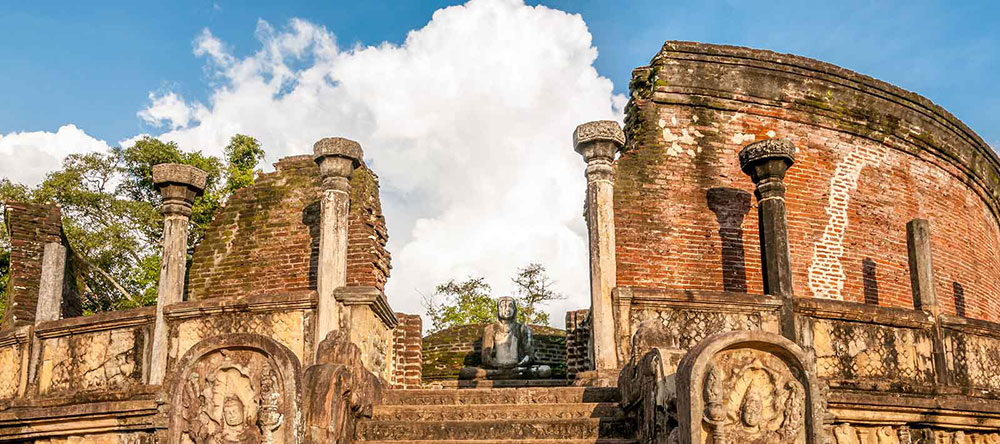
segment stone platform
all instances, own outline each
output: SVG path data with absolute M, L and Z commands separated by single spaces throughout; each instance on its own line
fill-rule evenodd
M 522 442 L 563 444 L 578 443 L 634 444 L 634 426 L 626 420 L 618 404 L 619 394 L 617 388 L 509 386 L 512 382 L 543 384 L 566 383 L 559 380 L 531 381 L 457 381 L 456 388 L 443 388 L 387 391 L 382 404 L 375 407 L 372 418 L 359 422 L 356 433 L 356 441 L 405 443 L 431 441 L 457 443 Z M 492 388 L 461 388 L 461 383 L 490 384 Z

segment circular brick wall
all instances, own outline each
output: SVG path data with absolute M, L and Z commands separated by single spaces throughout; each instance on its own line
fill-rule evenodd
M 424 337 L 422 344 L 422 377 L 424 381 L 437 380 L 457 379 L 460 369 L 467 366 L 481 366 L 481 342 L 483 330 L 487 324 L 471 324 L 449 328 Z M 554 378 L 564 377 L 566 365 L 566 335 L 564 330 L 543 326 L 531 326 L 533 337 L 535 341 L 536 363 L 552 366 Z
M 916 217 L 930 220 L 937 298 L 945 312 L 984 320 L 1000 321 L 1000 234 L 997 201 L 1000 190 L 1000 159 L 976 134 L 951 114 L 920 96 L 863 75 L 807 58 L 751 49 L 683 42 L 667 42 L 648 67 L 635 69 L 631 85 L 632 97 L 626 112 L 627 147 L 616 162 L 615 213 L 619 286 L 762 293 L 756 205 L 751 180 L 740 171 L 736 153 L 747 143 L 773 137 L 789 138 L 797 146 L 796 161 L 786 177 L 789 236 L 796 297 L 833 299 L 895 307 L 912 307 L 905 224 Z

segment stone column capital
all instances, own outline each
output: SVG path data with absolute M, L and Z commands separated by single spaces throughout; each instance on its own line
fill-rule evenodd
M 774 177 L 783 179 L 786 171 L 793 163 L 796 149 L 793 143 L 787 139 L 769 139 L 748 144 L 738 153 L 738 157 L 742 171 L 749 176 L 756 184 L 765 178 Z
M 170 163 L 153 165 L 152 172 L 153 182 L 163 199 L 161 211 L 164 215 L 170 215 L 177 214 L 185 216 L 190 216 L 194 200 L 203 193 L 207 180 L 207 172 L 189 165 Z
M 623 147 L 625 142 L 625 135 L 617 121 L 603 120 L 585 123 L 578 126 L 573 133 L 573 142 L 575 151 L 582 155 L 587 163 L 597 160 L 613 161 L 615 153 Z
M 322 179 L 325 188 L 342 188 L 346 187 L 354 171 L 360 164 L 363 157 L 363 150 L 359 143 L 345 138 L 335 137 L 321 139 L 314 144 L 314 160 L 319 166 Z

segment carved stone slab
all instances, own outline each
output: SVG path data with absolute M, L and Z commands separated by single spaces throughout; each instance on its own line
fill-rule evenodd
M 678 443 L 686 444 L 822 444 L 822 399 L 816 382 L 812 364 L 805 353 L 795 344 L 781 336 L 760 331 L 737 331 L 710 336 L 689 351 L 681 361 L 677 373 Z
M 229 334 L 206 339 L 193 346 L 177 364 L 167 394 L 170 398 L 168 443 L 173 444 L 291 444 L 298 442 L 299 430 L 299 362 L 291 351 L 269 338 L 252 334 Z

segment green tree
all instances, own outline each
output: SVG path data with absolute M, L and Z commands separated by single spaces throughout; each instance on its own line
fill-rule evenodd
M 49 174 L 39 186 L 31 188 L 5 180 L 0 181 L 0 202 L 15 201 L 58 204 L 63 214 L 63 227 L 76 258 L 84 265 L 82 273 L 85 286 L 83 294 L 85 312 L 95 312 L 129 308 L 155 304 L 160 265 L 160 239 L 162 235 L 162 216 L 159 211 L 160 199 L 152 180 L 152 165 L 171 162 L 192 165 L 206 171 L 208 175 L 205 193 L 194 201 L 190 226 L 189 251 L 198 245 L 212 219 L 227 197 L 241 187 L 252 184 L 257 163 L 264 157 L 259 143 L 250 136 L 235 135 L 226 150 L 227 161 L 197 152 L 182 152 L 175 142 L 164 142 L 148 136 L 138 140 L 132 146 L 115 148 L 108 152 L 71 155 L 64 160 L 62 169 Z M 0 267 L 0 280 L 5 279 L 7 273 Z M 0 251 L 9 252 L 9 246 L 0 244 Z
M 460 283 L 452 280 L 437 286 L 434 294 L 429 297 L 424 297 L 424 305 L 428 315 L 431 319 L 432 325 L 429 331 L 433 333 L 453 326 L 471 324 L 492 322 L 495 318 L 495 301 L 490 297 L 491 288 L 483 277 L 470 277 Z M 439 304 L 435 301 L 437 297 L 443 298 L 443 302 Z
M 437 286 L 433 295 L 424 297 L 423 304 L 431 321 L 430 333 L 460 325 L 494 322 L 496 318 L 496 300 L 491 297 L 491 288 L 484 277 L 470 277 L 464 281 L 458 282 L 453 279 Z M 518 307 L 518 322 L 537 325 L 549 325 L 549 314 L 541 310 L 540 306 L 552 300 L 564 299 L 565 296 L 553 290 L 554 282 L 549 278 L 545 269 L 541 264 L 533 263 L 518 269 L 512 281 L 515 285 L 514 296 Z
M 565 299 L 565 296 L 552 289 L 554 283 L 548 276 L 544 267 L 537 263 L 532 263 L 524 267 L 519 268 L 516 275 L 512 280 L 515 285 L 515 298 L 518 304 L 518 313 L 519 321 L 529 324 L 540 325 L 549 325 L 549 314 L 540 310 L 539 306 L 553 300 Z

